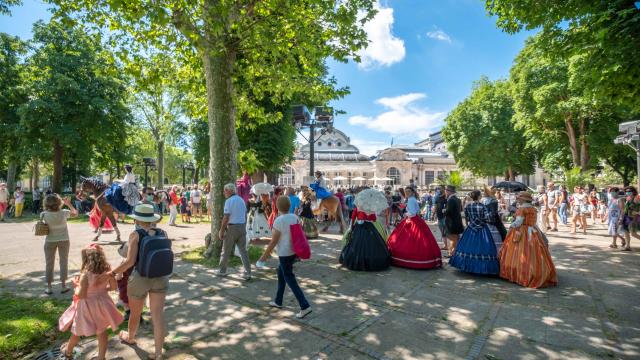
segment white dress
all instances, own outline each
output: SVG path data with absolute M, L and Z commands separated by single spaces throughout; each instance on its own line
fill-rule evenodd
M 140 200 L 140 196 L 137 184 L 136 185 L 135 175 L 131 172 L 127 172 L 124 178 L 122 185 L 122 195 L 124 196 L 125 200 L 130 206 L 135 207 Z

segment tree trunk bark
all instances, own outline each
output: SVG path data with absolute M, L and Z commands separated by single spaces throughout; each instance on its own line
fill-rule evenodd
M 226 183 L 234 183 L 237 170 L 237 155 L 238 142 L 235 130 L 235 108 L 233 102 L 233 94 L 232 73 L 235 60 L 235 54 L 229 51 L 222 53 L 207 46 L 202 53 L 207 92 L 208 114 L 210 145 L 210 179 L 213 205 L 212 210 L 211 230 L 212 240 L 207 252 L 216 256 L 220 255 L 222 248 L 222 242 L 218 235 L 222 218 L 225 198 L 223 192 L 223 188 Z M 220 43 L 214 40 L 207 43 Z
M 574 167 L 580 167 L 580 160 L 578 152 L 575 131 L 573 127 L 572 118 L 571 116 L 567 116 L 565 120 L 565 126 L 567 133 L 568 138 Z
M 590 160 L 587 139 L 585 118 L 579 118 L 580 144 L 580 161 L 581 171 L 585 171 L 589 168 L 589 164 Z
M 39 167 L 39 161 L 36 157 L 35 159 L 34 157 L 32 166 L 33 166 L 32 170 L 33 180 L 33 184 L 32 191 L 34 187 L 39 187 L 40 176 Z
M 7 174 L 7 188 L 9 192 L 11 192 L 15 191 L 16 181 L 17 166 L 17 162 L 14 160 L 10 160 L 8 165 Z
M 164 145 L 164 140 L 160 140 L 157 142 L 158 150 L 158 160 L 157 165 L 158 175 L 158 179 L 156 185 L 157 190 L 162 190 L 164 186 L 164 149 L 165 143 Z
M 53 174 L 52 189 L 54 193 L 62 194 L 63 186 L 62 182 L 63 168 L 63 148 L 60 144 L 58 140 L 54 140 L 53 159 Z
M 194 184 L 198 184 L 199 182 L 201 168 L 197 165 L 195 165 L 194 176 L 194 180 L 193 178 Z

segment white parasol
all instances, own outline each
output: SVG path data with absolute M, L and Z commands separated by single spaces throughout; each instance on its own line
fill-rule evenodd
M 342 176 L 337 176 L 333 178 L 334 181 L 347 180 L 347 178 Z
M 362 177 L 355 177 L 351 179 L 354 181 L 363 181 L 367 179 L 363 177 Z
M 263 183 L 258 183 L 254 185 L 251 189 L 251 192 L 259 196 L 263 194 L 270 194 L 273 190 L 273 186 L 267 183 L 261 182 Z
M 383 181 L 391 181 L 394 180 L 388 177 L 385 177 L 378 180 Z
M 355 200 L 355 204 L 358 210 L 368 213 L 378 214 L 380 212 L 388 208 L 387 200 L 383 193 L 375 189 L 365 189 L 357 194 Z

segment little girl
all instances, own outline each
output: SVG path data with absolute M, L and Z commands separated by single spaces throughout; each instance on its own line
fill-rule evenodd
M 612 238 L 612 244 L 609 245 L 610 248 L 617 248 L 617 240 L 619 237 L 624 245 L 624 232 L 621 228 L 622 222 L 622 210 L 620 206 L 618 199 L 617 189 L 611 192 L 611 198 L 608 210 L 608 233 Z
M 80 275 L 75 278 L 73 282 L 75 289 L 72 305 L 62 314 L 59 320 L 59 331 L 71 330 L 72 335 L 67 343 L 61 345 L 61 351 L 65 357 L 72 358 L 73 350 L 79 341 L 81 336 L 97 336 L 98 342 L 98 360 L 105 359 L 108 340 L 106 329 L 110 328 L 115 332 L 124 319 L 109 296 L 108 291 L 117 289 L 116 280 L 108 274 L 110 266 L 101 247 L 93 242 L 81 252 L 82 263 Z
M 599 200 L 598 209 L 598 216 L 600 219 L 602 224 L 604 224 L 606 222 L 607 216 L 607 207 L 606 202 L 604 199 L 600 199 L 602 200 Z

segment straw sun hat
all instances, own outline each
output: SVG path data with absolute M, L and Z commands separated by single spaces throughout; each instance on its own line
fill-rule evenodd
M 155 214 L 154 207 L 149 204 L 139 204 L 135 206 L 133 213 L 128 216 L 142 222 L 155 223 L 161 219 L 161 215 Z

